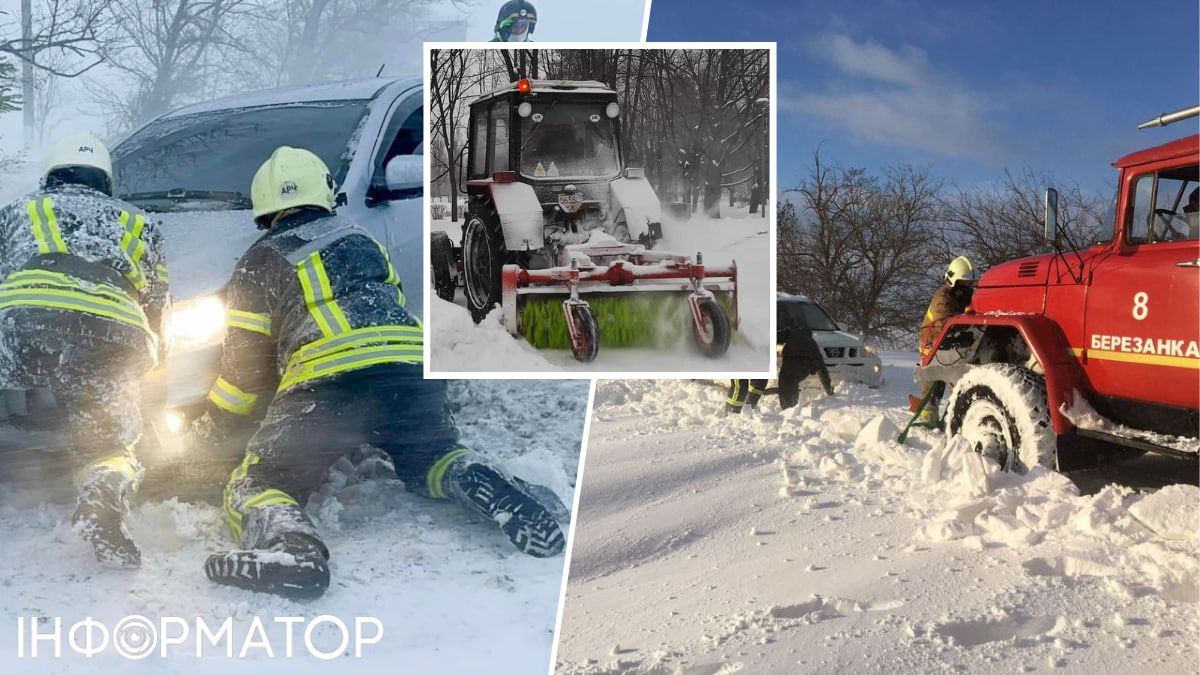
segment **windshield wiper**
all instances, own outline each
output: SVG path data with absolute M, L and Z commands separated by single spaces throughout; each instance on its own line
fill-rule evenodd
M 201 190 L 172 189 L 170 190 L 120 194 L 118 198 L 140 205 L 145 202 L 153 202 L 166 201 L 176 205 L 185 202 L 206 201 L 224 204 L 237 208 L 250 208 L 253 202 L 242 193 L 235 191 Z M 174 210 L 169 208 L 153 208 L 147 210 L 162 211 Z
M 556 99 L 550 103 L 550 104 L 542 115 L 542 120 L 535 122 L 528 132 L 519 149 L 520 153 L 524 151 L 525 147 L 534 135 L 534 133 L 552 110 L 557 104 L 560 99 Z

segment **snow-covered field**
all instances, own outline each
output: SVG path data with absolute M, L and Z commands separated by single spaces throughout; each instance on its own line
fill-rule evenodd
M 143 568 L 134 572 L 103 571 L 67 524 L 71 506 L 65 503 L 15 507 L 9 499 L 0 504 L 0 535 L 7 562 L 0 571 L 0 672 L 77 673 L 105 672 L 210 673 L 220 668 L 259 673 L 352 672 L 480 672 L 543 673 L 548 665 L 564 558 L 540 560 L 517 553 L 493 524 L 475 519 L 457 506 L 405 494 L 396 481 L 371 483 L 343 491 L 333 500 L 311 507 L 332 551 L 333 584 L 325 597 L 310 603 L 298 603 L 209 584 L 201 567 L 207 553 L 230 547 L 229 535 L 216 503 L 183 503 L 173 500 L 138 505 L 130 529 L 143 550 Z M 456 417 L 465 443 L 502 461 L 516 474 L 552 488 L 569 506 L 572 502 L 588 393 L 587 381 L 490 381 L 453 382 Z M 137 613 L 157 623 L 161 617 L 178 616 L 192 624 L 200 616 L 215 629 L 225 617 L 233 617 L 235 657 L 255 617 L 260 617 L 277 656 L 271 660 L 261 648 L 250 650 L 246 661 L 227 659 L 223 648 L 207 647 L 204 660 L 193 657 L 194 647 L 172 647 L 165 662 L 156 656 L 137 662 L 121 659 L 111 648 L 89 661 L 66 648 L 66 627 L 90 616 L 112 627 L 120 618 Z M 297 658 L 283 659 L 285 625 L 272 623 L 276 617 L 299 616 L 310 620 L 323 614 L 335 615 L 353 627 L 355 617 L 377 616 L 385 628 L 381 643 L 364 646 L 362 659 L 319 660 L 297 647 Z M 27 632 L 24 661 L 17 658 L 17 617 L 63 617 L 63 659 L 30 659 Z M 329 624 L 322 624 L 313 639 L 322 650 L 335 651 L 340 634 Z M 53 623 L 43 623 L 42 634 L 51 631 Z
M 1196 672 L 1199 656 L 1200 488 L 1178 485 L 1147 495 L 1111 485 L 1084 497 L 1066 477 L 1037 468 L 1024 476 L 997 473 L 960 445 L 920 430 L 903 447 L 894 440 L 907 416 L 905 402 L 915 355 L 891 355 L 885 359 L 887 384 L 877 391 L 840 383 L 836 396 L 781 413 L 773 397 L 754 415 L 717 417 L 726 392 L 707 383 L 678 381 L 608 381 L 598 382 L 556 665 L 560 673 L 652 672 L 657 673 L 914 672 Z
M 695 214 L 690 221 L 680 223 L 666 222 L 663 226 L 664 237 L 655 249 L 690 254 L 703 252 L 705 264 L 715 266 L 738 262 L 741 326 L 725 356 L 716 360 L 705 357 L 693 346 L 690 331 L 673 350 L 606 348 L 602 334 L 599 355 L 594 362 L 586 364 L 575 361 L 569 350 L 537 350 L 510 336 L 501 323 L 499 310 L 493 311 L 479 326 L 470 321 L 461 287 L 453 304 L 432 298 L 427 323 L 433 336 L 430 365 L 432 372 L 551 372 L 565 370 L 593 374 L 609 372 L 762 372 L 772 361 L 774 342 L 770 334 L 770 316 L 774 294 L 770 284 L 770 249 L 769 220 L 747 213 L 746 209 L 722 209 L 722 219 L 709 219 Z M 433 220 L 431 231 L 447 231 L 455 243 L 461 239 L 461 223 Z

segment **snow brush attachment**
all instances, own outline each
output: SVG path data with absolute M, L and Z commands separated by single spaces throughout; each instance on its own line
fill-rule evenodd
M 536 348 L 571 348 L 576 360 L 591 361 L 598 353 L 598 342 L 617 347 L 671 348 L 690 329 L 700 352 L 713 359 L 725 354 L 738 323 L 737 282 L 736 263 L 717 269 L 706 269 L 699 254 L 695 257 L 647 250 L 639 244 L 625 244 L 614 241 L 568 247 L 569 265 L 528 271 L 517 265 L 505 265 L 501 273 L 504 324 L 513 335 L 521 335 Z

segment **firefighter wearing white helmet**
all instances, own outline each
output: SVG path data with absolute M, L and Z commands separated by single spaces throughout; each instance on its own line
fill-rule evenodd
M 50 388 L 67 420 L 69 452 L 77 463 L 74 479 L 80 497 L 73 518 L 77 530 L 93 547 L 97 558 L 106 565 L 129 568 L 140 566 L 140 553 L 123 523 L 142 472 L 136 453 L 142 430 L 139 379 L 165 359 L 166 349 L 162 336 L 169 305 L 167 274 L 159 226 L 138 207 L 114 198 L 113 166 L 104 144 L 91 135 L 81 134 L 61 139 L 46 155 L 40 189 L 0 209 L 0 388 L 15 390 Z
M 928 307 L 921 324 L 919 335 L 919 351 L 922 358 L 929 354 L 935 341 L 945 324 L 951 317 L 970 311 L 971 299 L 978 276 L 974 267 L 968 258 L 960 256 L 952 260 L 943 277 L 944 282 L 935 293 Z M 924 382 L 922 390 L 923 399 L 928 397 L 928 402 L 921 411 L 921 422 L 937 422 L 938 396 L 928 396 L 933 382 Z
M 253 177 L 251 192 L 255 223 L 267 231 L 240 259 L 227 287 L 227 329 L 218 379 L 209 393 L 206 413 L 192 426 L 193 442 L 221 442 L 242 429 L 256 430 L 225 491 L 225 516 L 240 549 L 209 555 L 204 570 L 214 582 L 297 598 L 323 595 L 330 581 L 328 549 L 302 507 L 330 467 L 348 453 L 401 479 L 411 492 L 458 501 L 494 523 L 525 553 L 543 557 L 561 553 L 566 510 L 549 490 L 520 481 L 461 445 L 447 406 L 445 381 L 423 379 L 423 329 L 419 318 L 407 311 L 401 281 L 384 247 L 365 230 L 334 212 L 335 185 L 327 166 L 312 152 L 283 146 L 275 150 Z M 360 448 L 365 445 L 379 450 L 373 459 Z

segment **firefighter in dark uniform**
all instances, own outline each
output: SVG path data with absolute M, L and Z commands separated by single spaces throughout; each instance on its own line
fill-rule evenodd
M 491 42 L 528 42 L 536 28 L 537 18 L 537 12 L 533 5 L 526 0 L 510 0 L 503 4 L 499 11 L 494 29 L 494 35 Z
M 757 405 L 766 388 L 768 380 L 764 379 L 735 379 L 731 381 L 730 390 L 726 400 L 726 412 L 730 414 L 740 414 L 747 405 L 753 410 Z
M 796 405 L 799 400 L 799 389 L 802 381 L 814 374 L 818 376 L 827 396 L 834 396 L 834 391 L 830 376 L 821 351 L 808 327 L 801 325 L 787 330 L 780 336 L 783 340 L 782 361 L 779 372 L 778 381 L 780 405 L 781 409 L 787 409 Z
M 142 433 L 139 379 L 166 358 L 163 330 L 170 303 L 161 237 L 157 225 L 135 206 L 113 198 L 113 173 L 108 151 L 97 138 L 83 134 L 62 139 L 47 156 L 40 190 L 0 210 L 0 384 L 2 388 L 20 390 L 50 388 L 67 422 L 70 451 L 78 465 L 75 481 L 79 496 L 72 523 L 92 546 L 98 561 L 111 567 L 137 568 L 141 555 L 123 523 L 143 472 L 135 452 Z
M 934 341 L 940 333 L 945 324 L 951 317 L 970 311 L 971 300 L 978 277 L 972 264 L 965 256 L 959 256 L 950 263 L 944 276 L 944 282 L 937 290 L 931 300 L 923 319 L 919 333 L 919 353 L 923 360 L 932 350 Z M 922 383 L 922 399 L 929 399 L 921 410 L 919 419 L 921 423 L 936 423 L 940 392 L 936 391 L 931 395 L 930 391 L 937 383 L 927 381 Z
M 210 555 L 205 567 L 208 577 L 220 583 L 296 597 L 318 597 L 329 586 L 328 551 L 303 508 L 329 468 L 343 455 L 368 445 L 386 452 L 408 490 L 431 497 L 453 499 L 497 524 L 520 551 L 543 558 L 561 553 L 565 542 L 560 523 L 566 511 L 548 489 L 520 481 L 461 446 L 447 406 L 445 381 L 422 379 L 422 323 L 406 309 L 401 281 L 383 246 L 358 226 L 333 213 L 335 185 L 324 162 L 310 151 L 286 147 L 277 148 L 254 176 L 251 193 L 256 224 L 267 231 L 239 260 L 227 289 L 227 331 L 219 376 L 209 394 L 207 412 L 193 425 L 194 441 L 219 442 L 240 428 L 263 418 L 225 490 L 225 518 L 243 550 Z

